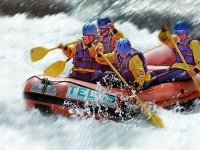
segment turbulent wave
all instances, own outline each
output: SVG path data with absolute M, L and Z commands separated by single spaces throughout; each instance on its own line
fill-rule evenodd
M 68 0 L 39 0 L 0 0 L 0 21 L 1 25 L 0 32 L 0 43 L 1 47 L 0 64 L 0 70 L 1 74 L 0 83 L 0 134 L 0 150 L 64 150 L 69 149 L 78 150 L 82 149 L 95 150 L 125 149 L 129 150 L 136 149 L 142 149 L 167 150 L 175 148 L 178 150 L 194 150 L 199 149 L 200 129 L 200 101 L 196 100 L 194 111 L 188 112 L 175 112 L 181 108 L 177 106 L 174 111 L 165 110 L 161 108 L 156 109 L 156 113 L 162 118 L 165 128 L 160 130 L 147 124 L 144 114 L 138 117 L 122 123 L 118 123 L 102 119 L 97 121 L 91 118 L 86 120 L 67 118 L 60 116 L 43 116 L 36 110 L 26 111 L 24 98 L 22 93 L 25 80 L 34 75 L 42 73 L 45 68 L 60 59 L 65 60 L 66 58 L 61 51 L 57 50 L 51 52 L 40 61 L 36 63 L 32 63 L 30 59 L 30 49 L 41 45 L 48 48 L 54 47 L 61 42 L 66 43 L 71 42 L 80 37 L 81 28 L 84 22 L 90 20 L 96 20 L 99 15 L 108 14 L 114 22 L 118 25 L 116 21 L 133 23 L 134 25 L 121 24 L 119 27 L 123 29 L 128 37 L 138 36 L 133 41 L 134 48 L 136 48 L 142 52 L 158 45 L 157 37 L 157 33 L 149 34 L 146 30 L 142 31 L 135 30 L 135 25 L 140 29 L 146 28 L 152 32 L 158 29 L 160 24 L 165 21 L 170 21 L 171 24 L 175 21 L 182 18 L 186 18 L 193 23 L 194 27 L 199 27 L 199 3 L 193 1 L 193 5 L 189 5 L 189 0 L 186 0 L 184 6 L 175 7 L 175 5 L 182 2 L 175 2 L 173 7 L 169 5 L 171 0 L 155 2 L 145 2 L 138 0 L 118 0 L 120 1 L 112 0 Z M 67 76 L 73 63 L 69 62 L 66 66 L 65 70 L 61 76 Z M 26 19 L 26 18 L 46 16 L 41 19 Z M 14 15 L 18 13 L 24 13 L 21 15 Z M 162 8 L 159 4 L 164 4 Z M 58 12 L 63 14 L 56 15 Z M 49 17 L 45 15 L 53 15 Z
M 79 3 L 75 0 L 74 1 L 60 0 L 13 0 L 0 0 L 0 14 L 3 15 L 7 15 L 12 16 L 18 13 L 27 13 L 28 15 L 28 17 L 42 17 L 46 15 L 51 15 L 56 14 L 62 12 L 68 12 L 72 9 L 75 4 L 77 5 Z
M 0 11 L 0 15 L 13 15 L 17 13 L 27 13 L 29 17 L 42 17 L 46 15 L 50 15 L 60 13 L 65 13 L 69 15 L 85 21 L 97 19 L 98 16 L 103 15 L 109 15 L 112 19 L 113 22 L 117 21 L 124 22 L 129 22 L 135 25 L 140 29 L 147 28 L 151 32 L 158 30 L 163 23 L 167 23 L 172 31 L 173 25 L 176 21 L 181 20 L 186 20 L 190 22 L 192 26 L 192 34 L 196 37 L 200 37 L 200 9 L 197 8 L 200 4 L 200 0 L 193 1 L 187 0 L 188 1 L 182 0 L 177 1 L 169 0 L 168 1 L 162 0 L 150 0 L 146 1 L 140 0 L 122 0 L 118 1 L 114 0 L 76 0 L 72 1 L 68 0 L 33 0 L 15 0 L 17 1 L 9 0 L 1 0 Z

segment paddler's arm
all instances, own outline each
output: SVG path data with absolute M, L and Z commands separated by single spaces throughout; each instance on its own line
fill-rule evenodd
M 119 30 L 115 29 L 113 31 L 113 38 L 114 36 L 115 40 L 118 40 L 120 38 L 124 38 L 124 34 Z
M 101 53 L 100 55 L 98 51 L 100 50 L 98 49 L 96 49 L 96 53 L 97 53 L 95 57 L 96 60 L 99 64 L 108 65 L 108 64 L 105 59 L 101 56 Z M 104 55 L 113 65 L 116 61 L 116 51 L 113 51 L 113 52 L 105 54 Z
M 191 47 L 189 48 L 193 51 L 193 55 L 194 59 L 196 65 L 194 66 L 194 70 L 196 74 L 199 73 L 200 73 L 200 42 L 197 40 L 192 40 L 189 46 Z
M 117 30 L 114 26 L 114 24 L 110 23 L 108 23 L 108 28 L 112 31 L 113 35 L 112 40 L 113 45 L 115 45 L 116 41 L 120 38 L 124 38 L 124 34 L 119 30 Z
M 149 72 L 145 72 L 143 67 L 143 63 L 139 56 L 137 55 L 133 56 L 129 61 L 129 68 L 135 78 L 134 82 L 136 83 L 135 85 L 138 90 L 143 86 L 144 82 L 149 82 L 151 78 L 151 76 Z
M 176 48 L 175 47 L 170 38 L 170 36 L 167 31 L 167 30 L 163 28 L 158 34 L 158 39 L 163 43 L 167 45 L 172 48 Z M 174 40 L 175 41 L 176 41 L 178 37 L 176 35 L 172 35 L 172 36 Z
M 96 51 L 97 48 L 101 49 L 102 52 L 104 52 L 104 48 L 102 43 L 98 42 L 96 45 L 94 44 L 93 43 L 88 46 L 90 55 L 91 55 L 91 57 L 95 58 L 96 54 L 97 54 Z
M 63 44 L 61 44 L 57 47 L 61 49 L 62 49 L 63 54 L 67 57 L 69 58 L 73 58 L 74 54 L 76 53 L 76 49 L 77 43 L 69 45 L 66 46 L 63 46 Z

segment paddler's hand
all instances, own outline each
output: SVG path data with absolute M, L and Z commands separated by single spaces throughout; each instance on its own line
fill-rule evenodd
M 101 51 L 99 47 L 96 47 L 95 50 L 96 54 L 100 54 L 100 50 Z
M 164 32 L 168 31 L 167 30 L 167 23 L 166 25 L 165 23 L 161 25 L 161 30 Z
M 161 31 L 159 33 L 158 37 L 160 40 L 160 41 L 164 42 L 170 40 L 170 34 L 167 32 L 167 28 L 165 24 L 161 26 Z
M 197 75 L 197 73 L 195 71 L 191 70 L 187 71 L 187 72 L 190 77 L 193 77 Z
M 96 54 L 99 55 L 100 55 L 100 52 L 102 52 L 102 48 L 97 46 L 96 45 L 95 50 Z
M 57 48 L 62 49 L 63 49 L 63 44 L 61 42 L 57 47 Z
M 101 57 L 100 50 L 103 54 L 104 50 L 104 47 L 102 43 L 98 43 L 95 47 L 95 51 L 98 57 Z
M 108 23 L 108 28 L 112 31 L 115 29 L 114 24 L 110 23 Z
M 69 49 L 68 48 L 68 46 L 64 46 L 62 43 L 58 45 L 57 48 L 65 50 Z
M 88 37 L 87 36 L 83 36 L 82 39 L 85 45 L 88 45 L 90 43 Z
M 137 90 L 141 90 L 142 86 L 143 86 L 144 82 L 143 80 L 136 79 L 134 82 L 134 86 Z

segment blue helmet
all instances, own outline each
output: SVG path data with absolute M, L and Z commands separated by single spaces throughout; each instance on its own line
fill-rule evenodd
M 103 17 L 98 18 L 97 22 L 98 28 L 108 28 L 108 23 L 111 23 L 111 19 L 107 16 L 103 16 Z
M 130 41 L 126 38 L 121 38 L 117 40 L 116 45 L 117 53 L 126 55 L 130 53 L 131 49 L 131 45 Z
M 97 28 L 95 24 L 91 23 L 88 23 L 84 25 L 82 30 L 83 34 L 91 34 L 95 36 L 97 35 Z
M 177 22 L 174 26 L 174 30 L 175 34 L 184 34 L 184 33 L 188 34 L 190 31 L 190 26 L 188 22 L 184 21 L 181 21 Z

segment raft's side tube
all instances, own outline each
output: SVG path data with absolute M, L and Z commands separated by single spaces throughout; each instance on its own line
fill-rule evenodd
M 174 52 L 173 49 L 165 45 L 161 45 L 159 46 L 158 46 L 147 51 L 146 51 L 143 53 L 146 60 L 146 64 L 149 65 L 165 65 L 169 66 L 173 64 L 175 60 Z

